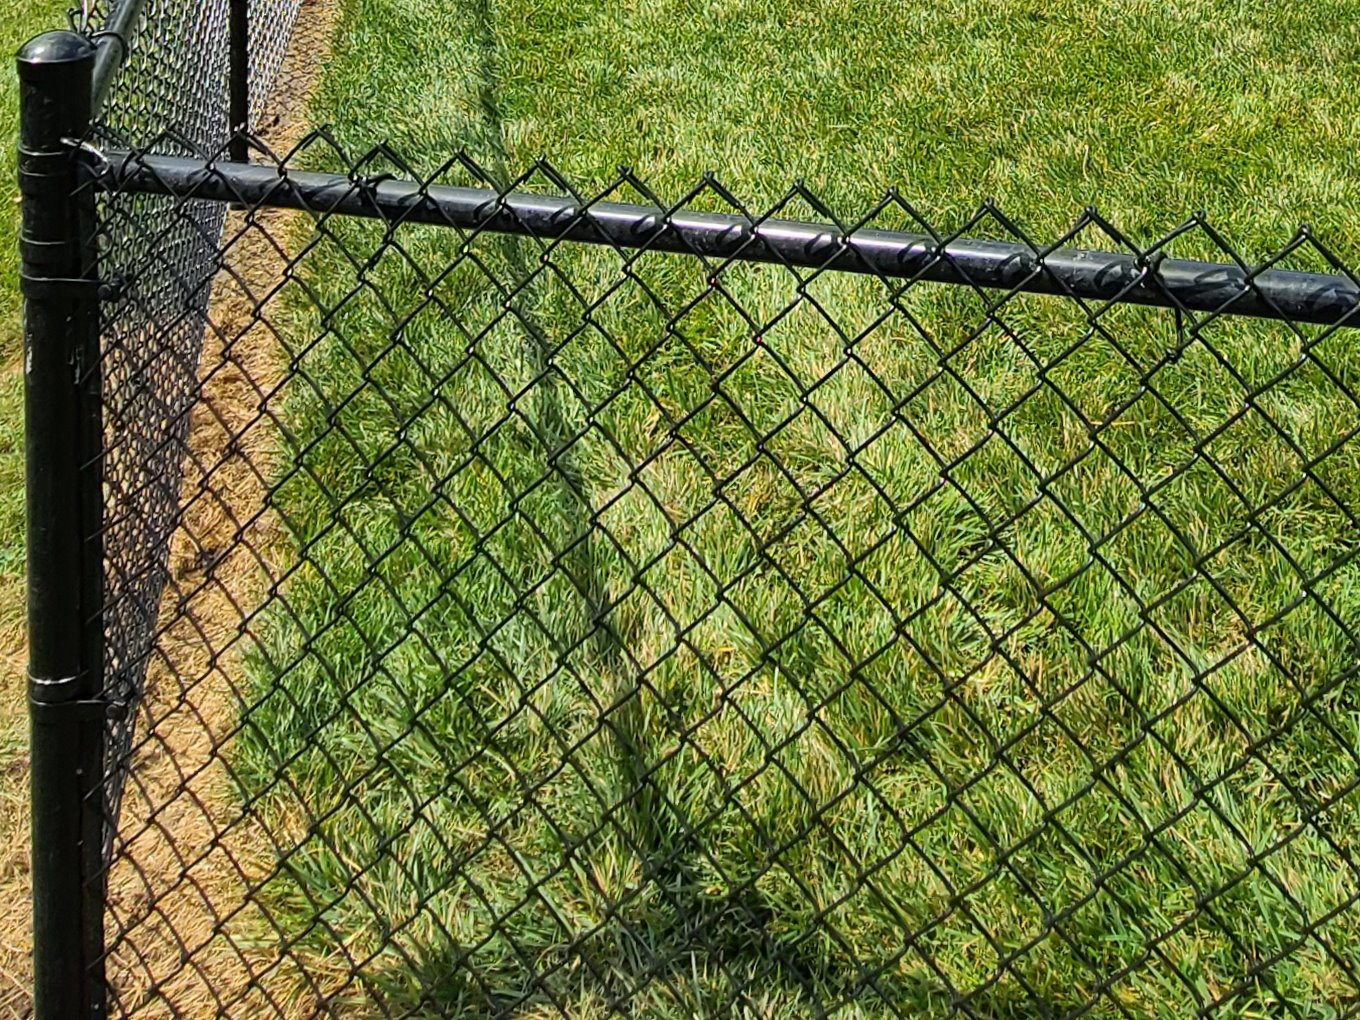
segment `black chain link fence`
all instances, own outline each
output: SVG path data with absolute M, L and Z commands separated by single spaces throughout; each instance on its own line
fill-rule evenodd
M 217 264 L 225 207 L 219 203 L 178 202 L 149 196 L 138 199 L 134 216 L 101 214 L 102 276 L 115 293 L 128 289 L 122 299 L 106 305 L 103 328 L 106 512 L 105 548 L 108 597 L 105 674 L 112 702 L 130 706 L 138 699 L 165 578 L 165 565 L 182 475 L 181 452 L 188 412 L 193 404 L 208 292 L 185 293 L 182 283 L 211 273 Z M 123 0 L 119 3 L 94 2 L 72 14 L 78 28 L 103 43 L 95 88 L 98 97 L 96 147 L 115 142 L 178 155 L 210 152 L 229 137 L 227 0 Z M 250 84 L 256 116 L 266 109 L 272 82 L 283 60 L 300 0 L 251 0 Z M 117 724 L 107 752 L 112 773 L 118 775 L 132 732 Z M 109 816 L 116 819 L 121 786 L 110 791 Z
M 108 887 L 107 959 L 114 1015 L 277 1016 L 1337 1017 L 1360 1009 L 1360 709 L 1355 696 L 1360 600 L 1360 354 L 1354 344 L 1355 278 L 1306 232 L 1266 261 L 1247 262 L 1200 218 L 1152 244 L 1136 244 L 1092 212 L 1045 244 L 989 205 L 964 224 L 932 225 L 893 194 L 855 221 L 838 221 L 802 188 L 770 209 L 748 209 L 713 179 L 667 199 L 626 173 L 600 194 L 579 194 L 546 163 L 513 182 L 494 181 L 467 157 L 424 174 L 380 150 L 356 160 L 319 134 L 278 166 L 112 151 L 96 166 L 110 258 L 130 282 L 109 306 L 107 344 L 141 359 L 150 318 L 208 340 L 154 353 L 170 371 L 110 373 L 110 521 L 124 519 L 128 575 L 157 581 L 112 586 L 109 635 L 128 669 L 148 677 Z M 164 232 L 197 237 L 205 258 L 166 259 Z M 132 397 L 141 381 L 171 377 L 175 397 Z M 205 234 L 202 209 L 245 209 Z M 136 463 L 155 498 L 125 494 Z
M 1266 259 L 1245 258 L 1199 216 L 1159 239 L 1137 241 L 1088 210 L 1063 237 L 1036 239 L 991 204 L 963 223 L 935 224 L 894 194 L 848 221 L 799 186 L 770 208 L 750 209 L 713 177 L 683 195 L 657 195 L 629 172 L 587 194 L 545 162 L 503 181 L 462 155 L 431 171 L 382 148 L 358 157 L 319 132 L 285 155 L 253 137 L 254 164 L 228 161 L 226 1 L 125 3 L 77 22 L 99 40 L 96 128 L 80 148 L 79 208 L 97 194 L 97 281 L 71 217 L 32 215 L 70 171 L 68 142 L 38 115 L 26 120 L 26 292 L 45 329 L 68 294 L 74 323 L 98 282 L 100 359 L 102 551 L 103 693 L 84 690 L 92 654 L 60 655 L 60 625 L 43 629 L 34 723 L 70 736 L 108 725 L 103 781 L 104 863 L 36 846 L 38 897 L 81 869 L 73 907 L 96 997 L 112 1016 L 841 1017 L 1343 1017 L 1360 1013 L 1360 709 L 1354 693 L 1360 657 L 1360 355 L 1353 340 L 1360 282 L 1307 230 Z M 251 2 L 253 109 L 265 110 L 299 4 Z M 63 791 L 88 789 L 47 745 L 33 769 L 43 836 L 81 831 Z M 88 413 L 55 348 L 50 335 L 29 337 L 54 398 Z M 30 471 L 31 489 L 60 515 L 60 495 L 94 473 Z M 36 903 L 39 953 L 74 927 Z M 57 89 L 34 49 L 24 87 Z M 63 995 L 60 967 L 38 974 L 49 1007 Z M 68 40 L 44 56 L 83 60 Z

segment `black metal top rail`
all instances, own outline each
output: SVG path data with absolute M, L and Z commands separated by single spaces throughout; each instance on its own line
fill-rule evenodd
M 846 233 L 829 224 L 689 211 L 668 212 L 655 207 L 604 201 L 585 203 L 566 197 L 427 184 L 386 178 L 362 180 L 342 175 L 114 151 L 100 168 L 96 180 L 106 189 L 375 218 L 387 221 L 442 225 L 639 250 L 697 254 L 715 259 L 772 263 L 816 270 L 827 269 L 892 278 L 967 285 L 994 290 L 1068 296 L 1100 303 L 1129 303 L 1199 312 L 1352 327 L 1360 326 L 1360 287 L 1350 276 L 1272 269 L 1255 270 L 1238 265 L 1068 248 L 1042 251 L 1021 243 L 961 238 L 942 243 L 928 235 L 865 228 Z

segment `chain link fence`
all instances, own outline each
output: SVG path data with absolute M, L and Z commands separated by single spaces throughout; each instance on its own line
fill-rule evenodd
M 139 698 L 157 617 L 182 473 L 182 450 L 188 413 L 196 398 L 196 371 L 203 340 L 209 291 L 184 292 L 184 281 L 208 277 L 217 264 L 225 207 L 219 203 L 176 202 L 149 196 L 140 199 L 134 215 L 100 214 L 102 277 L 117 299 L 104 304 L 103 348 L 106 508 L 105 549 L 108 598 L 105 675 L 111 702 L 132 708 Z M 96 146 L 137 145 L 148 151 L 203 157 L 221 153 L 230 133 L 228 114 L 228 1 L 124 0 L 118 4 L 93 3 L 79 14 L 80 28 L 101 43 L 101 60 L 96 69 Z M 256 118 L 264 112 L 297 15 L 300 0 L 251 0 L 250 91 Z M 107 751 L 111 774 L 121 774 L 132 731 L 117 725 Z M 110 788 L 109 817 L 116 820 L 121 784 Z
M 545 164 L 503 191 L 467 159 L 422 176 L 377 152 L 355 160 L 320 136 L 279 168 L 115 155 L 104 177 L 107 216 L 133 215 L 145 192 L 235 203 L 253 210 L 182 293 L 215 293 L 208 315 L 223 353 L 199 367 L 201 405 L 180 456 L 194 464 L 175 519 L 184 534 L 153 668 L 160 687 L 138 747 L 166 754 L 177 767 L 145 787 L 152 817 L 124 816 L 118 865 L 137 874 L 146 899 L 116 919 L 109 957 L 134 959 L 161 1004 L 192 1014 L 210 990 L 230 1013 L 413 1015 L 1316 1016 L 1355 1010 L 1357 782 L 1357 354 L 1345 325 L 1360 290 L 1305 234 L 1262 268 L 1247 268 L 1202 221 L 1142 249 L 1091 215 L 1054 244 L 1038 244 L 992 207 L 944 231 L 893 198 L 850 224 L 798 222 L 818 202 L 799 190 L 771 210 L 748 210 L 712 181 L 670 204 L 626 176 L 600 195 L 581 196 Z M 195 839 L 157 821 L 190 800 Z M 191 724 L 212 734 L 194 750 L 178 731 Z M 158 871 L 166 846 L 185 860 Z
M 855 220 L 839 220 L 801 186 L 769 208 L 749 208 L 714 178 L 669 197 L 629 173 L 587 194 L 545 161 L 505 182 L 462 155 L 437 168 L 408 166 L 387 149 L 352 154 L 320 132 L 289 153 L 237 164 L 104 125 L 81 194 L 98 193 L 103 291 L 106 703 L 133 704 L 100 791 L 125 790 L 100 894 L 102 985 L 111 1016 L 840 1017 L 1340 1017 L 1360 1012 L 1360 711 L 1355 694 L 1360 613 L 1360 353 L 1353 342 L 1360 282 L 1306 230 L 1263 261 L 1244 258 L 1201 217 L 1141 244 L 1089 211 L 1062 237 L 1036 239 L 991 204 L 961 223 L 934 224 L 893 193 Z M 193 238 L 183 258 L 163 238 Z

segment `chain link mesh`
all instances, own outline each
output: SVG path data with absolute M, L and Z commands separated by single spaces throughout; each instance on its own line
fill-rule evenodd
M 209 277 L 217 264 L 224 209 L 220 203 L 171 201 L 147 195 L 139 199 L 135 225 L 128 217 L 101 215 L 102 275 L 116 290 L 126 288 L 136 297 L 108 305 L 103 331 L 104 408 L 108 442 L 105 454 L 106 510 L 105 542 L 108 596 L 105 666 L 109 698 L 118 705 L 132 707 L 138 699 L 161 596 L 175 507 L 178 501 L 185 416 L 195 399 L 195 367 L 201 350 L 208 290 L 185 293 L 184 281 Z M 195 155 L 220 151 L 229 135 L 227 108 L 227 0 L 122 0 L 140 7 L 97 119 L 97 142 L 144 146 L 149 151 Z M 300 0 L 251 0 L 251 94 L 256 118 L 267 108 L 270 87 L 286 49 Z M 96 3 L 74 14 L 78 24 L 96 35 L 118 21 L 120 4 Z M 116 721 L 108 747 L 110 772 L 118 776 L 132 734 L 127 724 Z M 110 789 L 109 817 L 116 820 L 120 787 Z
M 422 175 L 380 151 L 355 160 L 319 135 L 293 153 L 269 198 L 204 234 L 202 203 L 111 190 L 103 206 L 111 260 L 137 280 L 109 312 L 112 350 L 142 351 L 148 322 L 185 321 L 195 342 L 153 348 L 165 370 L 110 372 L 114 441 L 151 444 L 155 497 L 131 499 L 124 448 L 111 448 L 110 504 L 127 517 L 129 583 L 115 583 L 110 627 L 148 683 L 109 880 L 108 961 L 113 1015 L 301 1016 L 1337 1017 L 1360 1004 L 1360 713 L 1355 694 L 1360 603 L 1360 355 L 1347 329 L 1085 299 L 879 275 L 630 244 L 563 241 L 608 199 L 656 207 L 655 224 L 715 209 L 754 224 L 827 215 L 802 188 L 768 210 L 747 209 L 713 179 L 668 202 L 628 174 L 600 195 L 579 195 L 546 163 L 511 184 L 520 193 L 569 195 L 572 209 L 546 230 L 422 224 L 390 210 L 374 221 L 332 211 L 381 180 L 497 188 L 468 158 Z M 1243 270 L 1248 292 L 1281 266 L 1355 277 L 1306 232 L 1260 263 L 1241 258 L 1202 218 L 1141 247 L 1092 214 L 1046 246 L 990 205 L 946 230 L 891 196 L 861 219 L 828 227 L 835 237 L 870 228 L 1018 242 L 1038 263 L 1058 246 L 1204 258 Z M 199 237 L 193 259 L 163 255 L 165 233 Z M 174 397 L 131 397 L 138 380 L 169 378 Z M 344 175 L 308 185 L 305 168 Z M 168 577 L 165 603 L 142 601 Z

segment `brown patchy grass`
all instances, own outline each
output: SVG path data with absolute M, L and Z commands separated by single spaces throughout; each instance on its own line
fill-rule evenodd
M 30 908 L 28 821 L 28 760 L 26 746 L 9 748 L 24 742 L 26 707 L 23 684 L 24 670 L 23 608 L 8 603 L 21 601 L 23 587 L 6 585 L 0 592 L 0 621 L 0 671 L 17 681 L 4 686 L 13 693 L 4 698 L 4 707 L 0 711 L 0 740 L 7 752 L 0 759 L 0 1017 L 22 1017 L 28 1015 L 30 998 Z

